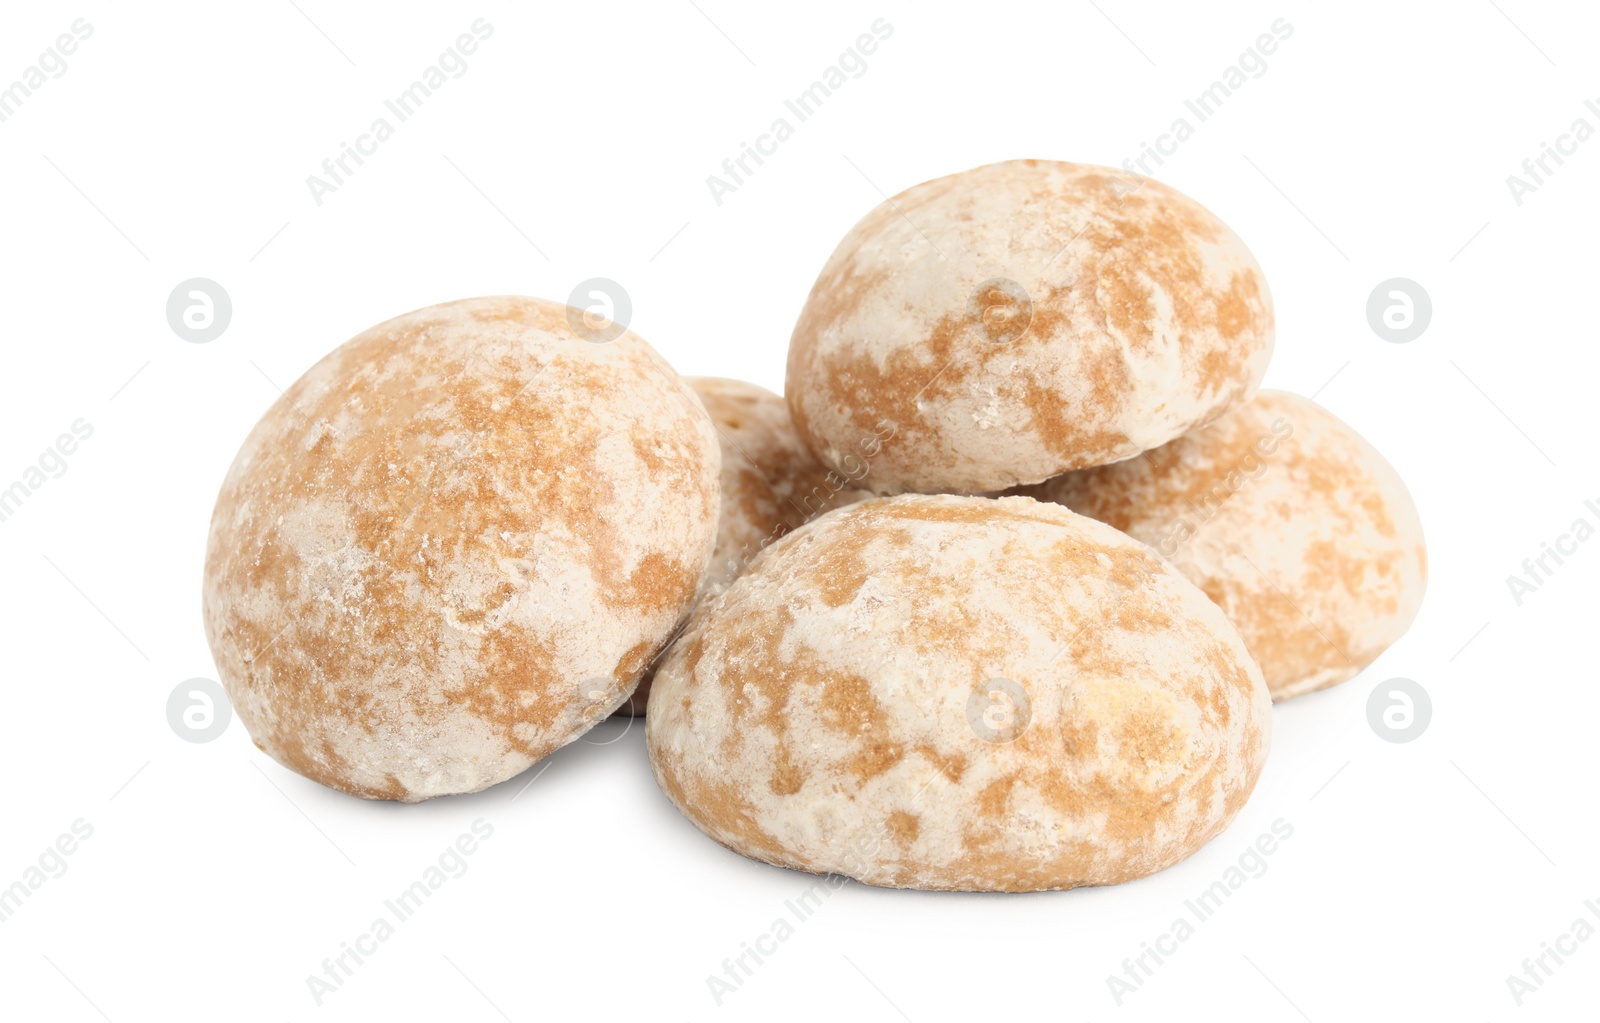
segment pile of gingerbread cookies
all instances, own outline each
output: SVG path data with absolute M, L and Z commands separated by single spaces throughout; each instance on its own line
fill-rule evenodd
M 255 745 L 295 772 L 358 797 L 411 801 L 480 790 L 513 777 L 615 713 L 643 714 L 651 762 L 662 790 L 704 833 L 740 853 L 774 864 L 899 888 L 1024 891 L 1124 882 L 1176 864 L 1223 830 L 1249 798 L 1269 750 L 1271 703 L 1348 680 L 1401 636 L 1417 614 L 1427 574 L 1421 523 L 1403 482 L 1370 443 L 1305 397 L 1258 390 L 1274 344 L 1272 301 L 1260 268 L 1242 241 L 1202 205 L 1159 183 L 1065 162 L 1012 161 L 926 181 L 872 211 L 843 239 L 816 281 L 791 338 L 784 398 L 737 380 L 681 378 L 641 337 L 555 302 L 513 297 L 469 299 L 407 313 L 360 334 L 311 367 L 254 427 L 222 485 L 207 545 L 203 619 L 221 678 Z

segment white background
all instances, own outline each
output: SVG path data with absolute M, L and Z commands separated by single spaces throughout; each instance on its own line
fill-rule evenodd
M 19 1020 L 754 1019 L 1590 1019 L 1600 998 L 1600 936 L 1588 940 L 1518 1009 L 1505 982 L 1600 900 L 1596 808 L 1598 538 L 1517 606 L 1505 580 L 1600 499 L 1595 388 L 1599 137 L 1517 205 L 1505 179 L 1600 99 L 1600 15 L 1589 5 L 1512 0 L 1441 3 L 1037 4 L 635 4 L 340 4 L 324 0 L 149 5 L 8 3 L 0 36 L 0 85 L 19 74 L 79 16 L 94 35 L 0 127 L 1 486 L 10 485 L 78 417 L 94 434 L 0 530 L 5 705 L 0 714 L 0 887 L 15 881 L 79 817 L 94 833 L 0 930 L 0 1017 Z M 181 680 L 214 676 L 198 610 L 204 536 L 222 474 L 252 423 L 299 373 L 351 334 L 402 311 L 471 294 L 522 293 L 560 299 L 592 275 L 622 281 L 634 301 L 633 326 L 684 373 L 741 377 L 781 390 L 787 336 L 816 273 L 844 231 L 888 193 L 999 158 L 1042 157 L 1117 165 L 1161 132 L 1279 17 L 1294 33 L 1158 173 L 1236 228 L 1264 265 L 1276 300 L 1278 346 L 1266 383 L 1317 398 L 1380 447 L 1411 485 L 1428 533 L 1432 579 L 1412 632 L 1353 682 L 1276 707 L 1273 754 L 1251 802 L 1223 837 L 1167 873 L 1115 888 L 1019 896 L 934 894 L 844 885 L 719 1008 L 705 980 L 770 926 L 812 878 L 739 858 L 697 833 L 654 786 L 639 729 L 608 725 L 496 790 L 414 806 L 367 803 L 317 787 L 256 752 L 238 721 L 214 743 L 186 744 L 167 726 L 165 700 Z M 495 28 L 469 63 L 319 208 L 304 182 L 480 16 Z M 881 16 L 894 35 L 739 191 L 714 204 L 705 181 Z M 495 830 L 446 886 L 318 1008 L 306 984 L 480 816 Z M 1293 838 L 1119 1008 L 1106 984 L 1279 817 Z M 194 275 L 216 279 L 233 296 L 233 324 L 215 343 L 186 344 L 166 324 L 167 293 Z M 1372 287 L 1395 275 L 1418 280 L 1433 298 L 1432 326 L 1410 345 L 1380 341 L 1364 317 Z M 1368 694 L 1395 675 L 1415 679 L 1432 695 L 1433 724 L 1416 742 L 1386 743 L 1366 723 Z

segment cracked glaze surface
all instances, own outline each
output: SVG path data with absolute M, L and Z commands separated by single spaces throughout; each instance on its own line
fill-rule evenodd
M 852 444 L 887 420 L 899 430 L 868 483 L 876 492 L 982 492 L 1041 481 L 1064 471 L 1113 462 L 1162 444 L 1255 394 L 1274 345 L 1272 303 L 1262 272 L 1243 242 L 1205 207 L 1148 178 L 1137 190 L 1119 170 L 1028 159 L 993 164 L 919 184 L 870 212 L 841 241 L 815 283 L 792 336 L 785 390 L 798 431 L 823 461 L 838 468 Z M 1022 289 L 982 287 L 1001 277 Z
M 564 304 L 500 296 L 465 300 L 413 311 L 364 332 L 316 363 L 272 406 L 246 439 L 222 486 L 208 540 L 203 601 L 206 632 L 233 706 L 257 745 L 284 765 L 326 785 L 364 797 L 410 801 L 477 790 L 507 779 L 599 722 L 629 695 L 644 668 L 684 616 L 713 547 L 720 461 L 712 427 L 697 400 L 665 362 L 635 334 L 595 345 L 572 334 Z
M 1353 676 L 1404 634 L 1417 614 L 1425 590 L 1427 562 L 1421 520 L 1403 481 L 1379 452 L 1344 423 L 1306 398 L 1269 390 L 1244 407 L 1141 458 L 1059 477 L 1027 491 L 1108 523 L 1155 548 L 1218 603 L 1241 632 L 1277 700 L 1335 685 Z
M 1237 633 L 1211 601 L 1147 548 L 1102 524 L 1030 498 L 903 497 L 866 502 L 832 513 L 774 545 L 721 595 L 701 606 L 657 675 L 646 728 L 652 764 L 666 794 L 702 831 L 738 852 L 774 864 L 894 887 L 1021 891 L 1121 882 L 1153 873 L 1191 854 L 1225 827 L 1249 797 L 1267 754 L 1270 729 L 1269 693 Z M 996 677 L 1014 681 L 1025 695 L 1028 722 L 1010 742 L 987 742 L 969 716 L 973 691 Z

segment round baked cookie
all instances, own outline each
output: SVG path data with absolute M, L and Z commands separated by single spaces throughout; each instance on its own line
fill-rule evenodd
M 1270 697 L 1238 634 L 1212 602 L 1148 548 L 1104 525 L 1033 499 L 910 495 L 864 502 L 821 518 L 774 545 L 721 595 L 699 607 L 657 674 L 647 722 L 648 751 L 661 788 L 701 831 L 738 852 L 770 863 L 888 887 L 1027 892 L 1120 882 L 1154 873 L 1190 855 L 1223 829 L 1248 799 L 1268 752 Z
M 1240 632 L 1277 700 L 1331 686 L 1355 675 L 1407 631 L 1419 608 L 1426 583 L 1426 550 L 1418 512 L 1402 480 L 1381 454 L 1347 425 L 1308 399 L 1283 392 L 1264 391 L 1251 403 L 1140 458 L 1059 477 L 1026 491 L 1113 525 L 1156 549 L 1217 602 Z
M 1254 395 L 1273 347 L 1273 307 L 1261 269 L 1241 240 L 1208 210 L 1175 190 L 1148 178 L 1141 184 L 1110 168 L 1022 159 L 989 165 L 919 184 L 870 212 L 842 240 L 817 279 L 793 332 L 785 392 L 799 433 L 823 461 L 838 469 L 864 443 L 883 442 L 866 485 L 876 492 L 981 492 L 1041 481 L 1064 471 L 1116 461 L 1166 442 Z
M 795 433 L 784 398 L 756 385 L 726 378 L 685 378 L 704 404 L 716 429 L 721 451 L 721 508 L 713 557 L 696 596 L 696 602 L 725 589 L 766 546 L 821 514 L 872 496 L 856 486 L 869 469 L 863 460 L 848 463 L 851 474 L 827 469 L 812 455 Z M 637 717 L 645 712 L 653 673 L 648 670 L 638 687 L 618 713 Z
M 646 342 L 626 331 L 608 343 L 592 343 L 572 331 L 567 306 L 524 297 L 461 300 L 404 314 L 354 337 L 313 366 L 276 401 L 249 435 L 223 483 L 209 533 L 204 580 L 204 621 L 214 658 L 234 708 L 258 747 L 291 769 L 333 788 L 367 798 L 411 801 L 481 789 L 512 777 L 601 720 L 627 698 L 645 668 L 685 615 L 712 551 L 718 504 L 719 455 L 713 428 L 695 396 Z

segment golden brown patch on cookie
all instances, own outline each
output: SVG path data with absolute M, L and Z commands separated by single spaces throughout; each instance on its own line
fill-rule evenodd
M 855 740 L 859 750 L 844 766 L 860 780 L 865 781 L 883 773 L 902 759 L 904 752 L 900 744 L 883 740 L 888 731 L 888 719 L 883 707 L 874 697 L 872 687 L 863 676 L 836 671 L 823 674 L 817 700 L 822 720 L 827 726 Z
M 1011 791 L 1017 782 L 1016 776 L 1008 775 L 997 778 L 979 791 L 976 798 L 976 807 L 978 814 L 990 823 L 1002 818 L 1009 813 Z
M 1104 408 L 1119 408 L 1122 401 L 1122 383 L 1126 378 L 1126 368 L 1120 358 L 1112 357 L 1101 363 L 1101 368 L 1093 370 L 1085 376 L 1089 394 L 1078 393 L 1068 398 L 1054 389 L 1030 380 L 1023 384 L 1023 403 L 1028 410 L 1034 429 L 1048 446 L 1066 458 L 1074 458 L 1074 453 L 1086 449 L 1100 451 L 1127 451 L 1135 446 L 1119 429 L 1089 426 L 1088 421 L 1075 415 L 1072 408 L 1092 405 Z
M 786 744 L 780 743 L 774 772 L 769 784 L 774 794 L 786 796 L 793 795 L 803 787 L 805 775 L 793 760 L 792 754 Z
M 889 834 L 902 848 L 908 847 L 917 839 L 920 829 L 920 823 L 919 818 L 912 814 L 902 810 L 897 810 L 890 814 L 886 822 L 886 827 Z
M 943 754 L 929 743 L 912 745 L 910 752 L 919 756 L 928 763 L 935 766 L 939 774 L 952 783 L 959 782 L 969 766 L 968 758 L 958 753 Z
M 1254 333 L 1262 329 L 1261 316 L 1260 287 L 1256 276 L 1235 273 L 1231 279 L 1229 289 L 1217 303 L 1217 326 L 1223 336 L 1231 340 L 1236 340 L 1247 333 Z M 1219 378 L 1213 383 L 1220 387 L 1224 381 Z
M 853 600 L 871 576 L 864 566 L 868 563 L 862 556 L 868 546 L 876 542 L 882 542 L 880 538 L 866 532 L 837 539 L 832 545 L 832 553 L 837 559 L 838 569 L 823 579 L 819 588 L 821 599 L 831 607 L 839 607 Z

